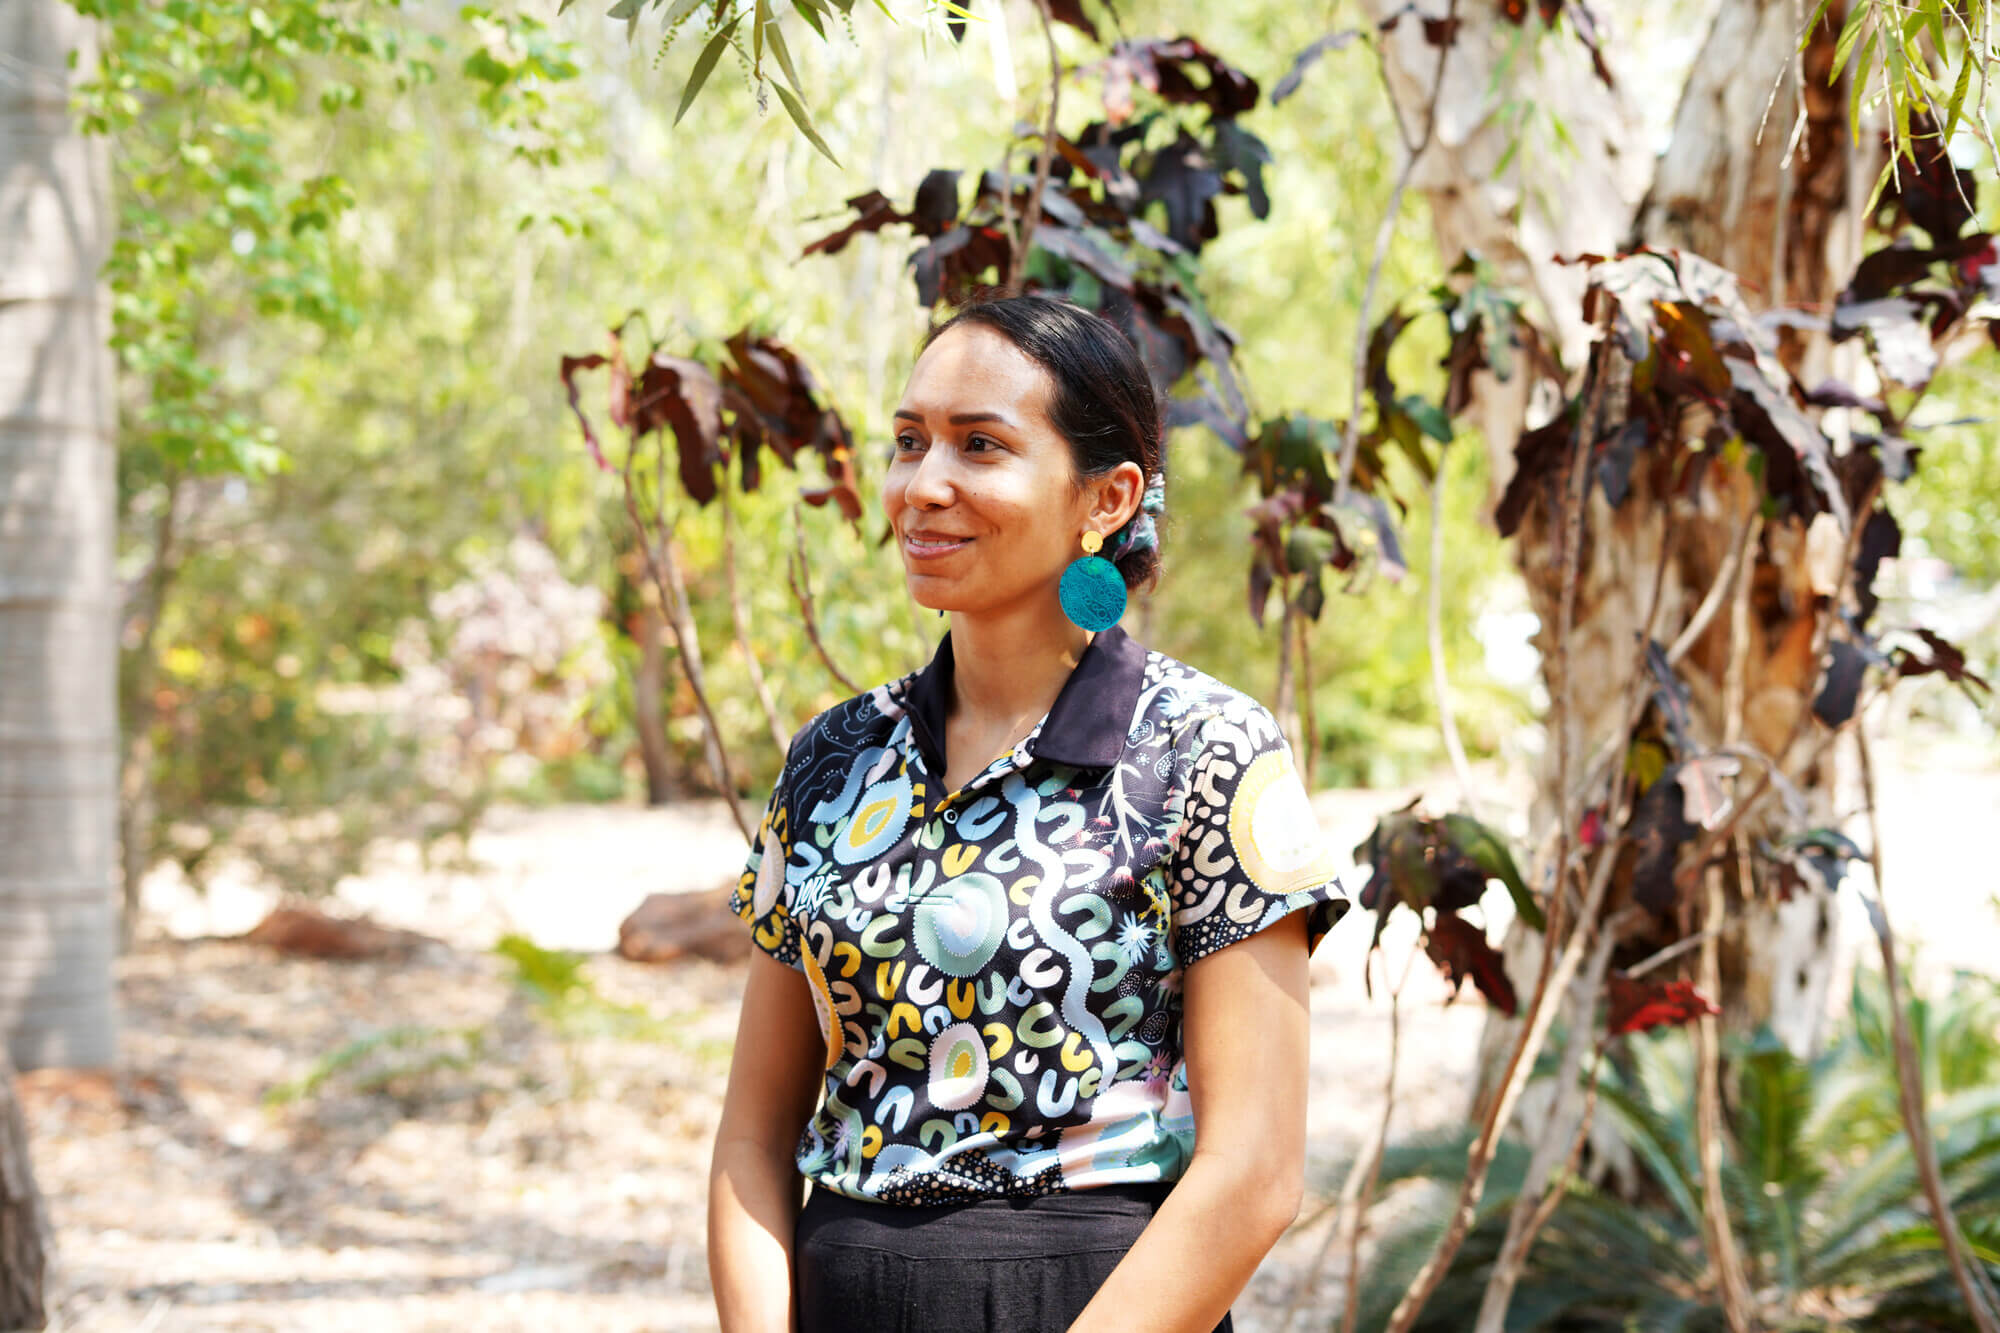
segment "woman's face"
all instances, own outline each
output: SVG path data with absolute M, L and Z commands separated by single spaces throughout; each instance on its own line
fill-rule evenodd
M 1087 529 L 1108 537 L 1136 512 L 1144 475 L 1135 462 L 1078 484 L 1069 443 L 1048 419 L 1051 376 L 996 330 L 977 324 L 960 324 L 940 336 L 920 355 L 894 417 L 895 449 L 882 493 L 886 516 L 899 541 L 911 596 L 924 607 L 973 614 L 1004 612 L 1039 603 L 1057 615 L 1057 588 L 1063 568 L 1081 553 L 1080 538 Z

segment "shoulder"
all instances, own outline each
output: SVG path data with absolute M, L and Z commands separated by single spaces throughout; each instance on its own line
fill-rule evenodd
M 814 716 L 800 727 L 789 744 L 783 779 L 792 786 L 831 766 L 842 767 L 856 755 L 891 743 L 901 728 L 908 726 L 904 697 L 917 674 L 913 673 L 847 698 Z
M 1217 730 L 1251 734 L 1258 738 L 1278 739 L 1279 731 L 1271 712 L 1253 696 L 1163 652 L 1148 651 L 1145 679 L 1134 721 L 1135 729 L 1149 723 L 1184 736 L 1193 744 L 1205 743 Z

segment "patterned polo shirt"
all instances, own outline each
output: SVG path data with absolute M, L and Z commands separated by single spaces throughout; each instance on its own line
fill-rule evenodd
M 1289 751 L 1270 713 L 1249 697 L 1112 629 L 1095 636 L 1046 716 L 1029 735 L 957 791 L 945 791 L 943 745 L 954 663 L 949 635 L 925 670 L 841 703 L 808 723 L 795 738 L 730 907 L 751 925 L 756 946 L 807 975 L 825 1045 L 824 1097 L 798 1143 L 797 1166 L 816 1186 L 861 1199 L 915 1204 L 1179 1179 L 1195 1144 L 1182 1043 L 1182 981 L 1187 965 L 1305 909 L 1313 945 L 1348 908 Z

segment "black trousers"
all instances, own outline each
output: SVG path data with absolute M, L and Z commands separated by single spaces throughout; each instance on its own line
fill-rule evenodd
M 823 1190 L 813 1190 L 797 1222 L 794 1250 L 800 1333 L 1060 1333 L 1083 1309 L 1156 1212 L 1171 1185 L 1105 1186 L 1029 1199 L 1000 1199 L 932 1206 L 905 1206 L 858 1201 Z M 1215 1333 L 1232 1333 L 1227 1315 Z

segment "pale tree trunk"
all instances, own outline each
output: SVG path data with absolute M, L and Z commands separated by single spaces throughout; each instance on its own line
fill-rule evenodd
M 1519 56 L 1520 30 L 1503 21 L 1497 5 L 1466 5 L 1440 100 L 1436 141 L 1417 171 L 1445 259 L 1472 248 L 1533 297 L 1572 374 L 1582 365 L 1592 334 L 1581 313 L 1584 266 L 1555 264 L 1553 257 L 1616 252 L 1642 244 L 1689 249 L 1742 275 L 1753 310 L 1781 301 L 1828 303 L 1857 258 L 1854 171 L 1839 92 L 1825 88 L 1831 34 L 1806 51 L 1803 84 L 1793 63 L 1800 9 L 1790 0 L 1723 0 L 1682 93 L 1667 149 L 1655 164 L 1639 112 L 1639 97 L 1660 98 L 1656 49 L 1608 48 L 1616 90 L 1594 78 L 1587 52 L 1567 33 L 1543 36 L 1532 58 Z M 1628 500 L 1614 512 L 1593 483 L 1579 578 L 1571 662 L 1570 754 L 1587 761 L 1622 728 L 1625 691 L 1666 541 L 1670 542 L 1651 637 L 1670 644 L 1687 624 L 1745 527 L 1750 488 L 1742 474 L 1704 487 L 1698 500 L 1666 499 L 1658 445 L 1641 454 Z M 1725 608 L 1691 644 L 1679 667 L 1693 694 L 1694 734 L 1705 745 L 1731 738 L 1780 755 L 1814 690 L 1813 629 L 1825 609 L 1808 576 L 1804 528 L 1789 517 L 1763 526 L 1750 550 L 1752 616 L 1741 701 L 1733 721 L 1724 715 L 1732 619 Z M 1835 946 L 1832 905 L 1803 892 L 1783 903 L 1757 885 L 1745 893 L 1732 868 L 1721 959 L 1724 1021 L 1735 1030 L 1768 1023 L 1794 1051 L 1810 1052 L 1821 1042 Z M 1513 446 L 1525 424 L 1548 419 L 1556 403 L 1530 403 L 1520 384 L 1482 384 L 1475 416 L 1488 439 L 1495 496 L 1513 473 Z M 1538 644 L 1547 659 L 1560 593 L 1560 568 L 1546 513 L 1531 512 L 1513 545 L 1543 630 Z M 1388 86 L 1406 120 L 1420 116 L 1437 62 L 1417 23 L 1400 23 L 1383 44 Z M 1519 105 L 1562 118 L 1574 149 L 1530 139 L 1502 175 L 1493 172 L 1515 139 Z M 1487 1023 L 1476 1102 L 1482 1107 L 1519 1027 L 1496 1014 Z M 1832 772 L 1787 765 L 1817 822 L 1832 823 Z M 1505 947 L 1517 986 L 1533 987 L 1541 937 L 1517 927 Z M 1560 809 L 1552 762 L 1540 776 L 1531 840 L 1540 845 Z M 1827 352 L 1787 334 L 1784 359 L 1810 383 L 1825 371 Z M 1806 124 L 1790 171 L 1780 166 L 1803 101 Z M 1572 761 L 1571 782 L 1581 782 L 1593 765 Z M 1402 6 L 1370 0 L 1379 18 Z
M 0 0 L 0 268 L 0 1038 L 17 1066 L 108 1065 L 115 1057 L 111 973 L 116 934 L 113 876 L 117 773 L 114 409 L 107 298 L 98 278 L 111 231 L 103 143 L 83 137 L 69 112 L 70 51 L 84 71 L 92 64 L 90 27 L 60 0 Z

